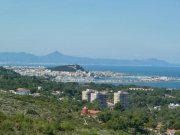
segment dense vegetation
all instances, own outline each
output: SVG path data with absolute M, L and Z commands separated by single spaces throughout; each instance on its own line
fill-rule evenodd
M 53 71 L 62 71 L 71 72 L 75 72 L 79 70 L 80 71 L 85 71 L 84 68 L 79 65 L 62 65 L 64 66 L 60 66 L 49 68 L 49 69 Z
M 92 83 L 88 84 L 68 83 L 59 83 L 43 79 L 44 78 L 28 77 L 23 77 L 12 71 L 1 68 L 0 71 L 0 89 L 5 90 L 0 92 L 0 134 L 11 135 L 17 134 L 18 135 L 24 134 L 35 135 L 59 135 L 63 134 L 68 135 L 108 135 L 113 134 L 117 135 L 146 134 L 155 134 L 149 130 L 154 129 L 159 126 L 162 133 L 169 129 L 180 129 L 180 108 L 172 109 L 167 108 L 169 103 L 180 103 L 180 90 L 175 90 L 171 91 L 163 89 L 156 89 L 153 91 L 148 92 L 138 91 L 129 91 L 127 87 L 136 87 L 134 86 L 125 86 L 121 85 L 117 86 L 105 84 L 96 84 Z M 121 104 L 117 104 L 113 110 L 101 108 L 96 102 L 92 104 L 82 101 L 81 100 L 81 91 L 87 88 L 109 91 L 109 101 L 112 101 L 112 94 L 111 90 L 115 91 L 120 90 L 127 90 L 130 94 L 130 103 L 129 108 L 125 109 Z M 33 93 L 37 92 L 41 94 L 41 97 L 25 96 L 18 96 L 5 91 L 20 88 L 18 87 L 29 88 Z M 85 105 L 93 109 L 100 109 L 102 113 L 99 113 L 97 118 L 86 117 L 80 115 L 82 109 Z M 51 94 L 55 91 L 60 91 L 62 94 L 55 95 Z M 161 109 L 157 110 L 152 107 L 161 105 Z M 164 95 L 171 95 L 171 98 Z M 41 86 L 41 90 L 36 89 Z M 84 124 L 86 120 L 88 125 Z M 63 98 L 63 100 L 59 100 L 59 98 Z

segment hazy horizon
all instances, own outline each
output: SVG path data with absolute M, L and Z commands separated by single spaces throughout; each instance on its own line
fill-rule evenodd
M 144 58 L 140 59 L 122 59 L 118 58 L 120 59 L 116 58 L 107 58 L 109 57 L 105 58 L 94 57 L 82 56 L 77 56 L 69 54 L 65 54 L 62 52 L 55 50 L 55 51 L 44 54 L 35 54 L 35 53 L 20 51 L 22 52 L 13 51 L 15 52 L 11 51 L 8 51 L 4 52 L 0 51 L 0 53 L 18 53 L 16 54 L 21 53 L 30 54 L 36 56 L 46 56 L 54 53 L 58 53 L 64 55 L 65 56 L 69 56 L 83 58 L 98 59 L 103 59 L 112 60 L 110 59 L 115 60 L 128 60 L 126 61 L 131 60 L 154 60 L 152 59 L 157 60 L 161 60 L 167 62 L 171 64 L 180 64 L 180 63 L 176 62 L 178 63 L 173 62 L 175 63 L 166 60 L 155 58 L 151 57 L 153 58 L 146 58 L 142 59 Z
M 154 58 L 167 61 L 173 63 L 180 63 L 180 52 L 179 54 L 180 46 L 180 1 L 178 0 L 171 1 L 167 0 L 137 1 L 129 0 L 125 1 L 113 0 L 115 1 L 103 0 L 96 1 L 76 0 L 77 1 L 72 0 L 60 1 L 56 0 L 52 1 L 44 0 L 34 1 L 36 0 L 28 1 L 15 1 L 11 0 L 1 2 L 0 7 L 0 14 L 1 18 L 0 23 L 0 37 L 1 35 L 0 44 L 0 52 L 25 52 L 37 55 L 44 55 L 56 51 L 56 50 L 64 54 L 73 56 L 95 58 L 122 59 L 132 60 L 133 59 L 145 59 Z

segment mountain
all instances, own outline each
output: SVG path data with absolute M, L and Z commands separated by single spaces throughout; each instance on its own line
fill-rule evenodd
M 54 52 L 44 56 L 39 56 L 28 53 L 21 52 L 17 53 L 13 52 L 1 52 L 0 55 L 0 64 L 3 65 L 27 65 L 31 64 L 36 65 L 52 65 L 50 64 L 56 65 L 79 64 L 84 65 L 82 64 L 91 65 L 108 65 L 127 66 L 180 66 L 180 64 L 171 64 L 165 61 L 156 59 L 135 60 L 128 60 L 110 59 L 98 59 L 82 57 L 77 57 L 65 55 L 57 51 Z

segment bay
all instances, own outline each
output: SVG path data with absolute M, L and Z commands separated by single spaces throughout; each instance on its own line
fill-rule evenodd
M 142 76 L 159 76 L 176 77 L 180 77 L 180 67 L 153 67 L 147 66 L 149 67 L 139 66 L 113 66 L 95 65 L 85 65 L 83 66 L 86 70 L 93 71 L 110 71 L 124 73 L 129 75 Z M 158 87 L 169 88 L 180 88 L 180 82 L 178 81 L 169 81 L 165 82 L 148 82 L 130 83 L 120 83 L 123 84 L 130 84 L 142 86 Z

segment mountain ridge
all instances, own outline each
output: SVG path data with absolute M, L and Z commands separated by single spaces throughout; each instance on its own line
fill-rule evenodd
M 21 63 L 22 64 L 29 64 L 27 63 L 36 64 L 40 63 L 43 64 L 62 64 L 60 65 L 67 64 L 77 64 L 96 65 L 108 65 L 127 66 L 180 66 L 180 64 L 172 64 L 163 60 L 156 59 L 154 58 L 139 60 L 136 59 L 132 60 L 113 59 L 97 58 L 80 57 L 65 55 L 59 52 L 59 51 L 55 51 L 46 55 L 38 56 L 30 53 L 20 52 L 0 52 L 0 63 L 3 64 L 9 64 L 7 63 L 17 64 Z

